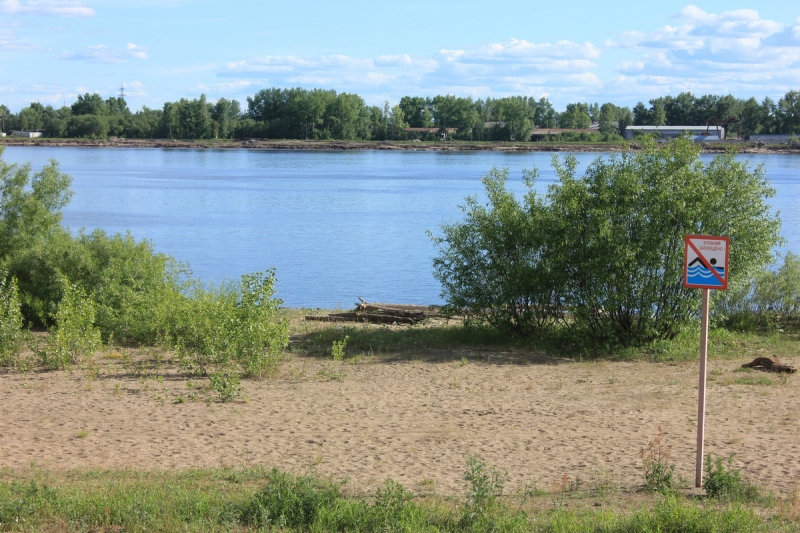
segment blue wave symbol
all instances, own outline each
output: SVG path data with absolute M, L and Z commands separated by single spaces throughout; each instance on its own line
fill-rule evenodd
M 703 265 L 699 263 L 687 268 L 687 282 L 690 284 L 696 284 L 722 286 L 722 283 L 713 275 L 712 271 L 703 266 Z M 724 267 L 714 267 L 722 279 L 725 279 L 725 271 Z

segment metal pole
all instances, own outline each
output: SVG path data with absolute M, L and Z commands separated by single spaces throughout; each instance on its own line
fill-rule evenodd
M 700 352 L 699 392 L 697 426 L 697 444 L 696 467 L 696 476 L 695 483 L 697 488 L 702 487 L 702 480 L 704 453 L 704 429 L 706 396 L 705 392 L 706 386 L 706 374 L 708 331 L 709 297 L 709 289 L 704 288 L 702 296 L 702 306 L 701 329 Z

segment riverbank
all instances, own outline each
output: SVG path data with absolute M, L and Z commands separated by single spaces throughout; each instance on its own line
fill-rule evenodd
M 111 138 L 107 140 L 48 138 L 6 138 L 0 138 L 0 146 L 82 147 L 97 148 L 142 148 L 287 150 L 354 151 L 376 150 L 387 151 L 483 151 L 506 152 L 620 152 L 623 146 L 618 143 L 583 143 L 440 141 L 429 142 L 401 141 L 323 141 L 251 139 L 237 140 L 224 140 L 120 139 Z M 733 146 L 741 153 L 764 154 L 800 154 L 800 143 L 769 144 L 731 141 L 732 142 L 704 143 L 701 150 L 705 153 L 720 153 Z

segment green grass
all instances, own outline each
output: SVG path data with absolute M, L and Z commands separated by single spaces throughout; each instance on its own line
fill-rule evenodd
M 322 358 L 330 358 L 332 344 L 348 336 L 345 358 L 377 356 L 382 359 L 404 359 L 439 360 L 446 358 L 482 359 L 488 356 L 497 361 L 505 359 L 511 361 L 537 354 L 575 359 L 646 360 L 657 362 L 676 362 L 697 360 L 699 352 L 699 328 L 685 331 L 672 340 L 654 342 L 646 346 L 630 347 L 591 342 L 559 327 L 545 331 L 533 338 L 522 339 L 506 335 L 488 327 L 465 326 L 458 320 L 435 320 L 425 324 L 413 326 L 394 326 L 348 323 L 305 322 L 302 317 L 311 314 L 323 314 L 328 311 L 307 309 L 291 310 L 283 309 L 281 315 L 289 320 L 291 341 L 289 350 L 293 353 Z M 796 355 L 800 346 L 800 334 L 774 332 L 766 333 L 732 331 L 722 328 L 712 328 L 709 333 L 709 357 L 729 359 L 751 355 L 755 357 L 765 352 L 779 357 Z
M 475 491 L 482 487 L 479 483 L 460 497 L 416 496 L 391 480 L 374 494 L 348 494 L 346 484 L 311 475 L 296 476 L 263 468 L 192 470 L 177 472 L 106 471 L 51 472 L 34 469 L 24 472 L 0 471 L 0 531 L 80 532 L 85 531 L 165 532 L 206 531 L 396 531 L 465 532 L 469 531 L 548 532 L 588 531 L 593 532 L 671 532 L 800 531 L 800 523 L 783 507 L 760 507 L 754 504 L 726 503 L 691 497 L 650 495 L 625 509 L 589 508 L 581 510 L 535 504 L 537 499 L 551 501 L 554 495 L 538 493 L 522 499 L 504 497 L 491 505 L 475 506 Z

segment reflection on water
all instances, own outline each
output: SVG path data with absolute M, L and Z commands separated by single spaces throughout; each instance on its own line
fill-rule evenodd
M 510 168 L 511 188 L 522 194 L 521 169 L 537 167 L 541 174 L 536 187 L 542 194 L 555 179 L 549 153 L 517 154 L 484 152 L 308 152 L 286 151 L 121 149 L 7 147 L 4 157 L 8 162 L 31 162 L 36 169 L 54 157 L 73 178 L 74 199 L 64 212 L 64 222 L 73 229 L 101 227 L 110 232 L 130 230 L 135 237 L 153 240 L 156 248 L 190 264 L 195 274 L 207 281 L 236 278 L 243 273 L 277 267 L 279 294 L 289 306 L 350 306 L 359 295 L 368 300 L 419 303 L 439 302 L 439 287 L 431 275 L 431 260 L 435 252 L 425 230 L 436 231 L 442 222 L 458 220 L 464 197 L 481 192 L 480 177 L 494 166 Z M 763 164 L 778 193 L 771 203 L 780 211 L 788 250 L 800 253 L 800 219 L 796 207 L 800 201 L 800 157 L 783 155 L 747 155 L 752 164 Z M 599 154 L 576 154 L 583 167 Z

